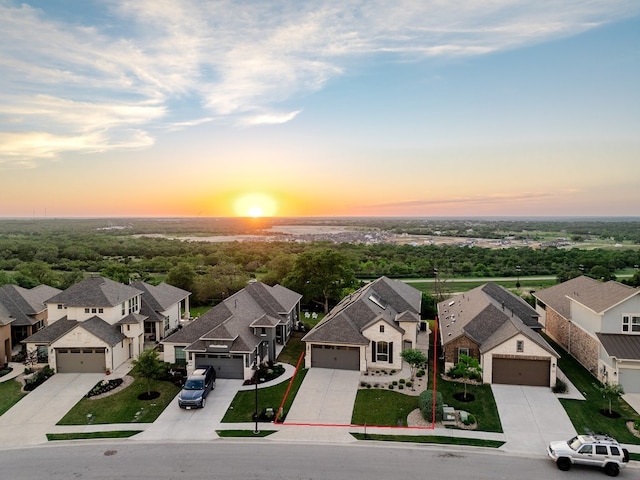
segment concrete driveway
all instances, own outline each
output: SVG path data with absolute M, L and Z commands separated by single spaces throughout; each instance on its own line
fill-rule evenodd
M 551 440 L 562 440 L 571 438 L 576 432 L 567 414 L 554 393 L 547 387 L 542 387 L 507 385 L 492 384 L 491 386 L 497 406 L 506 442 L 502 449 L 512 452 L 523 453 L 530 455 L 546 455 L 546 447 Z
M 176 396 L 173 400 L 154 422 L 145 429 L 145 431 L 132 438 L 147 441 L 151 440 L 192 441 L 212 440 L 218 438 L 215 429 L 222 419 L 243 382 L 242 380 L 224 379 L 217 379 L 215 389 L 209 393 L 205 407 L 201 409 L 188 410 L 179 408 Z
M 350 425 L 356 396 L 359 385 L 360 371 L 316 368 L 310 368 L 297 394 L 294 402 L 285 419 L 285 424 L 293 424 Z
M 104 378 L 104 374 L 75 373 L 59 373 L 54 375 L 23 398 L 0 418 L 0 448 L 40 444 L 47 442 L 46 433 L 50 433 L 54 425 L 99 381 Z

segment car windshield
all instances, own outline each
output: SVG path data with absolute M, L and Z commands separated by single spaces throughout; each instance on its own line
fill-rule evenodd
M 202 390 L 203 388 L 204 383 L 202 379 L 188 379 L 184 385 L 184 389 L 189 390 Z
M 577 451 L 578 451 L 581 446 L 583 445 L 583 442 L 578 435 L 569 440 L 567 443 L 572 450 Z

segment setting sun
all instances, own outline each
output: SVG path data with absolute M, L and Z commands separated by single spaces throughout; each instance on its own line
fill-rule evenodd
M 250 193 L 252 194 L 247 194 L 237 199 L 234 205 L 234 210 L 237 216 L 258 218 L 259 217 L 270 217 L 275 215 L 277 211 L 277 203 L 273 198 L 265 194 L 257 193 Z

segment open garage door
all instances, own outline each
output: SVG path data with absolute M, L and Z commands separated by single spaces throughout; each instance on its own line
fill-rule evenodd
M 58 373 L 104 373 L 106 369 L 105 348 L 58 348 L 56 351 L 56 369 Z
M 356 347 L 325 345 L 312 345 L 311 367 L 338 369 L 355 370 L 360 370 L 360 348 Z
M 543 359 L 537 360 L 527 359 L 499 358 L 493 357 L 492 364 L 492 383 L 501 384 L 540 386 L 550 387 L 550 359 Z

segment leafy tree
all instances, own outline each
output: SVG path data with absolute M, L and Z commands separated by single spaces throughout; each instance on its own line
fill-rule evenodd
M 132 363 L 137 370 L 139 375 L 143 378 L 147 380 L 147 394 L 151 395 L 151 381 L 159 377 L 162 373 L 164 369 L 162 363 L 159 359 L 159 353 L 153 349 L 148 349 L 139 354 L 138 359 L 134 359 Z
M 120 263 L 111 263 L 102 270 L 102 275 L 110 279 L 123 284 L 128 284 L 131 279 L 131 273 L 129 268 L 127 265 Z
M 608 409 L 610 416 L 612 412 L 612 398 L 617 397 L 624 394 L 624 390 L 621 384 L 604 383 L 606 384 L 596 385 L 596 387 L 600 392 L 604 398 L 608 400 Z
M 181 262 L 171 269 L 167 274 L 166 283 L 190 292 L 193 292 L 196 273 L 194 267 L 186 262 Z
M 465 354 L 461 354 L 458 363 L 452 367 L 448 373 L 451 377 L 463 379 L 464 389 L 464 398 L 467 399 L 467 384 L 474 380 L 481 381 L 482 377 L 482 369 L 479 364 L 478 360 Z
M 433 390 L 424 390 L 419 396 L 418 401 L 418 405 L 424 419 L 431 421 L 433 418 L 434 407 L 433 402 Z M 443 417 L 443 412 L 444 402 L 442 393 L 438 391 L 436 392 L 435 413 L 435 421 L 441 421 Z
M 422 366 L 427 362 L 427 358 L 425 354 L 420 350 L 416 349 L 406 349 L 401 352 L 402 359 L 410 365 L 411 373 L 411 379 L 413 383 L 416 370 Z

